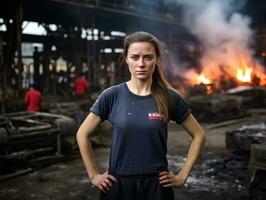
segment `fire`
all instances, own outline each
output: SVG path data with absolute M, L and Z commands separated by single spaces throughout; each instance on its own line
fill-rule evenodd
M 201 83 L 206 84 L 210 84 L 211 82 L 212 81 L 205 76 L 206 75 L 200 74 L 197 79 L 198 79 L 198 82 Z
M 236 75 L 237 79 L 243 82 L 251 82 L 251 80 L 252 68 L 248 67 L 243 68 L 245 69 L 237 69 L 237 73 Z
M 218 65 L 210 61 L 210 63 L 206 63 L 202 68 L 200 74 L 199 71 L 194 69 L 190 69 L 182 73 L 186 81 L 186 84 L 193 87 L 199 85 L 204 86 L 206 89 L 208 94 L 215 92 L 222 92 L 227 90 L 231 88 L 243 85 L 258 86 L 266 86 L 266 75 L 264 67 L 259 63 L 255 61 L 248 59 L 231 60 L 229 65 Z

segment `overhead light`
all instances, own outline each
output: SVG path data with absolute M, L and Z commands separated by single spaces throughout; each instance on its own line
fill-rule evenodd
M 87 40 L 92 40 L 93 39 L 92 35 L 88 35 L 87 38 Z
M 126 33 L 118 31 L 111 31 L 110 35 L 111 34 L 113 36 L 117 36 L 122 37 L 126 36 Z
M 109 36 L 103 36 L 102 39 L 105 40 L 110 40 L 112 38 Z
M 55 45 L 54 44 L 51 48 L 52 51 L 56 51 L 57 49 Z
M 86 38 L 86 29 L 82 28 L 81 31 L 81 38 L 84 39 Z
M 7 31 L 6 25 L 5 24 L 1 24 L 3 25 L 0 25 L 0 31 L 4 31 L 3 32 Z
M 25 27 L 22 32 L 24 34 L 39 35 L 45 35 L 43 36 L 47 35 L 47 32 L 45 28 L 41 25 L 36 22 L 32 22 L 24 21 L 22 25 L 22 27 Z
M 99 31 L 98 29 L 93 29 L 93 33 L 94 35 L 98 35 Z
M 105 48 L 104 51 L 104 53 L 112 53 L 112 49 L 110 48 Z
M 57 25 L 53 24 L 49 24 L 49 27 L 51 31 L 57 31 Z
M 124 50 L 121 48 L 117 48 L 113 50 L 115 51 L 113 52 L 118 53 L 122 53 Z

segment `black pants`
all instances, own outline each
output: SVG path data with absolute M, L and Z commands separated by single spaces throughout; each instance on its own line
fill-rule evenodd
M 151 174 L 153 175 L 148 175 L 126 176 L 115 176 L 117 180 L 117 182 L 113 183 L 112 186 L 109 191 L 105 193 L 101 192 L 100 195 L 100 200 L 174 200 L 174 196 L 173 189 L 171 188 L 166 188 L 161 186 L 159 182 L 159 175 L 157 174 Z

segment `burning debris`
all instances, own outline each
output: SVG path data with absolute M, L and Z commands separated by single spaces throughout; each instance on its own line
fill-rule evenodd
M 189 31 L 197 38 L 199 45 L 197 49 L 197 61 L 191 62 L 194 64 L 186 64 L 191 67 L 182 71 L 183 77 L 188 88 L 198 87 L 205 88 L 205 92 L 208 94 L 220 92 L 223 93 L 232 88 L 240 86 L 253 86 L 266 87 L 266 75 L 265 68 L 255 56 L 254 43 L 254 34 L 252 29 L 250 28 L 251 20 L 248 16 L 242 15 L 239 11 L 244 4 L 243 2 L 241 6 L 238 1 L 232 0 L 219 1 L 203 0 L 196 1 L 188 0 L 178 0 L 183 9 L 183 21 Z M 182 66 L 185 64 L 179 64 Z

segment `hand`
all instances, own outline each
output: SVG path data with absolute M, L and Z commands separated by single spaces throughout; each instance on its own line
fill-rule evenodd
M 112 186 L 112 181 L 117 182 L 116 178 L 113 176 L 108 174 L 107 170 L 104 174 L 96 174 L 91 180 L 92 184 L 96 186 L 99 190 L 105 193 L 105 192 L 109 191 L 109 190 Z
M 184 186 L 184 185 L 186 181 L 187 180 L 183 178 L 179 175 L 175 176 L 172 172 L 166 171 L 164 171 L 159 173 L 159 178 L 160 184 L 164 187 L 178 187 L 176 188 L 180 187 Z

